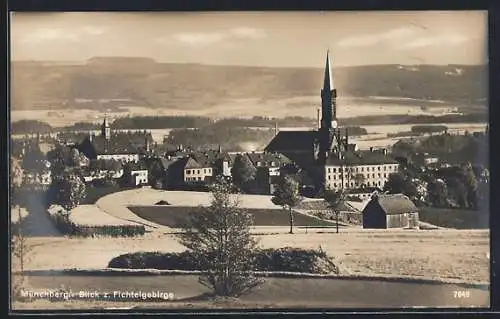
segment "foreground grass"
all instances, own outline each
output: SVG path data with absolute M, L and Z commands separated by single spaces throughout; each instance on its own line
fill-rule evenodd
M 459 279 L 466 282 L 489 282 L 490 275 L 488 254 L 490 250 L 489 231 L 481 230 L 383 231 L 369 231 L 346 229 L 338 233 L 281 234 L 258 236 L 262 248 L 278 248 L 287 246 L 308 249 L 316 249 L 320 246 L 330 256 L 342 262 L 342 266 L 354 274 L 375 275 L 401 275 L 448 279 Z M 30 244 L 33 248 L 26 269 L 105 268 L 111 259 L 122 254 L 141 251 L 183 252 L 185 248 L 177 242 L 175 235 L 163 235 L 155 233 L 136 238 L 66 238 L 42 237 L 30 238 Z

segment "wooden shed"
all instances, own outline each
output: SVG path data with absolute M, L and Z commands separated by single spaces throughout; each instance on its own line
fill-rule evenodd
M 363 211 L 363 228 L 374 229 L 404 228 L 417 229 L 419 223 L 418 210 L 414 203 L 406 196 L 402 194 L 393 194 L 387 195 L 374 195 L 365 207 Z

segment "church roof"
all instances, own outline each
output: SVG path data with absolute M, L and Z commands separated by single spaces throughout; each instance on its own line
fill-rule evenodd
M 291 162 L 287 157 L 281 154 L 276 154 L 264 152 L 249 152 L 251 153 L 247 153 L 247 155 L 251 162 L 254 166 L 257 166 L 257 162 L 260 162 L 262 166 L 277 167 Z M 275 165 L 272 165 L 274 161 Z
M 270 142 L 265 149 L 266 152 L 272 152 L 295 151 L 312 151 L 313 149 L 315 139 L 317 135 L 317 131 L 281 131 Z

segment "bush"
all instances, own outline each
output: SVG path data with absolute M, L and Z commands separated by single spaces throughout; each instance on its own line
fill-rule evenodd
M 259 249 L 255 254 L 256 266 L 254 271 L 283 272 L 315 273 L 319 274 L 338 273 L 338 268 L 328 256 L 322 250 L 307 250 L 298 248 L 287 247 L 278 249 Z M 171 270 L 198 271 L 202 270 L 196 258 L 189 251 L 185 251 L 181 253 L 141 252 L 124 254 L 114 258 L 109 262 L 108 267 L 112 268 L 133 269 L 148 269 Z

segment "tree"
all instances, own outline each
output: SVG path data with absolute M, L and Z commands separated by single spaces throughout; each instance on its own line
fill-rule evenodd
M 21 293 L 26 281 L 26 278 L 24 274 L 24 268 L 25 262 L 27 262 L 29 258 L 29 254 L 32 249 L 31 245 L 28 244 L 28 239 L 23 232 L 24 216 L 22 216 L 20 207 L 19 206 L 17 211 L 18 217 L 17 227 L 12 227 L 13 231 L 11 233 L 11 253 L 15 258 L 16 264 L 12 264 L 19 268 L 20 272 L 18 275 L 12 276 L 12 284 L 11 282 L 13 296 L 19 298 L 23 297 Z M 11 214 L 15 212 L 11 212 Z
M 428 198 L 430 204 L 436 207 L 446 207 L 448 204 L 447 200 L 448 196 L 448 190 L 446 184 L 442 181 L 438 180 L 434 180 L 429 182 L 427 186 Z
M 346 200 L 346 194 L 343 190 L 335 191 L 329 190 L 324 192 L 324 199 L 330 209 L 335 213 L 336 217 L 336 231 L 338 234 L 339 230 L 339 215 L 340 211 L 338 210 L 339 204 Z
M 297 206 L 302 200 L 299 190 L 299 184 L 293 177 L 284 175 L 286 176 L 280 176 L 279 180 L 272 198 L 272 202 L 276 205 L 282 206 L 284 209 L 288 209 L 289 213 L 290 229 L 289 233 L 292 234 L 293 232 L 294 219 L 293 216 L 293 208 Z
M 391 194 L 396 194 L 401 193 L 413 199 L 418 193 L 416 185 L 413 183 L 409 177 L 407 177 L 401 173 L 391 173 L 387 181 L 384 186 L 384 190 Z
M 57 199 L 57 203 L 63 207 L 66 212 L 67 217 L 68 217 L 72 209 L 79 205 L 81 201 L 85 198 L 86 194 L 86 188 L 85 184 L 79 176 L 77 176 L 71 172 L 66 172 L 61 180 L 56 182 Z
M 363 174 L 359 173 L 355 175 L 354 180 L 356 184 L 356 185 L 360 186 L 360 187 L 364 185 L 365 181 L 365 178 Z
M 23 179 L 23 174 L 24 176 L 23 170 L 18 160 L 13 157 L 11 157 L 11 174 L 10 179 L 11 177 L 10 183 L 11 187 L 10 191 L 11 201 L 12 204 L 16 204 L 19 198 L 16 196 L 19 191 L 19 190 L 22 185 Z
M 231 171 L 233 179 L 233 183 L 242 190 L 247 191 L 249 190 L 251 182 L 254 181 L 256 173 L 256 169 L 246 156 L 239 154 L 235 158 L 235 160 Z
M 77 148 L 73 148 L 70 150 L 69 159 L 69 163 L 68 163 L 70 166 L 77 167 L 80 165 L 80 153 Z
M 199 278 L 200 283 L 212 289 L 215 295 L 237 297 L 247 292 L 262 282 L 251 274 L 254 269 L 255 255 L 257 244 L 256 240 L 252 238 L 250 231 L 253 221 L 253 216 L 239 207 L 238 198 L 232 199 L 230 193 L 231 185 L 220 177 L 211 189 L 211 205 L 202 209 L 201 212 L 191 213 L 186 224 L 183 228 L 183 232 L 179 235 L 180 243 L 188 248 L 195 257 L 204 273 Z

